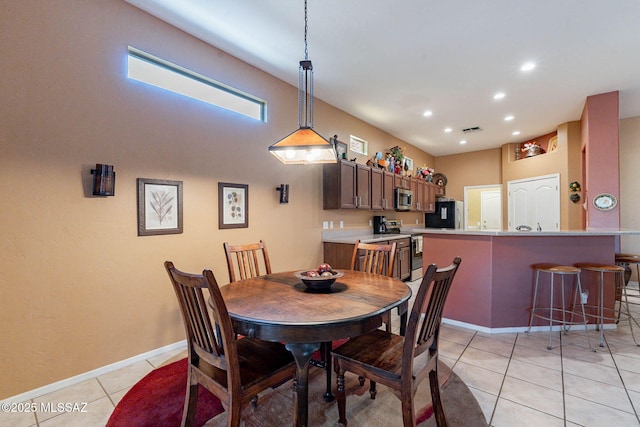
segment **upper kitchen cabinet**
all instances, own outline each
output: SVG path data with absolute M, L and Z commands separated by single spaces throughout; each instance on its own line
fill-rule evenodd
M 415 202 L 414 206 L 416 211 L 421 212 L 433 213 L 435 210 L 436 186 L 420 178 L 415 178 L 411 180 L 411 187 L 414 196 Z
M 370 167 L 346 160 L 341 160 L 334 164 L 323 164 L 323 209 L 371 209 L 371 200 L 372 172 Z
M 371 169 L 371 210 L 394 210 L 394 173 L 373 167 Z
M 411 187 L 412 181 L 410 177 L 408 177 L 398 174 L 394 174 L 394 182 L 395 188 L 409 189 L 410 191 Z

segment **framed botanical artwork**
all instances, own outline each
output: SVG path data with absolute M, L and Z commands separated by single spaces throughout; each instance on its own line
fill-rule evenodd
M 244 228 L 248 228 L 248 185 L 244 184 L 223 183 L 219 181 L 218 186 L 218 209 L 219 229 Z
M 138 235 L 141 236 L 171 234 L 181 234 L 183 231 L 183 185 L 182 181 L 176 181 L 142 178 L 137 178 L 138 190 Z

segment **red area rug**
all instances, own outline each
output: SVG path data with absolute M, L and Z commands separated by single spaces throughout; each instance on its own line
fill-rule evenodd
M 153 370 L 132 387 L 123 397 L 114 410 L 106 425 L 108 427 L 179 427 L 181 423 L 185 398 L 187 378 L 187 358 Z M 198 394 L 198 401 L 195 426 L 203 426 L 209 419 L 224 411 L 221 402 L 201 385 Z
M 187 362 L 186 358 L 160 368 L 156 369 L 144 377 L 129 390 L 117 405 L 106 425 L 108 427 L 180 427 L 185 396 L 187 376 Z M 209 420 L 224 411 L 220 401 L 207 390 L 200 385 L 196 419 L 196 426 L 201 427 Z M 430 418 L 433 412 L 430 404 L 417 411 L 417 425 L 429 420 L 427 427 L 434 421 Z M 313 397 L 324 404 L 320 396 L 324 386 L 324 372 L 315 372 L 312 376 L 318 383 L 319 396 Z M 442 379 L 445 384 L 443 390 L 446 404 L 447 388 L 452 381 L 448 381 L 450 375 L 455 376 L 447 367 L 443 366 Z M 469 396 L 461 400 L 458 395 L 451 406 L 461 406 L 460 403 L 465 402 L 464 406 L 470 406 Z M 468 414 L 462 415 L 465 411 L 457 411 L 452 407 L 451 415 L 460 412 L 462 420 L 470 421 Z M 368 393 L 368 387 L 363 387 L 359 394 Z M 467 389 L 460 380 L 460 385 L 454 388 Z M 268 405 L 269 399 L 261 399 L 264 406 Z M 464 424 L 451 423 L 455 425 L 466 425 Z M 480 411 L 480 418 L 484 420 Z

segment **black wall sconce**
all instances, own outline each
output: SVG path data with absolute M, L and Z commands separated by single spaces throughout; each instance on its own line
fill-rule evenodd
M 93 196 L 115 196 L 115 174 L 113 165 L 100 164 L 96 164 L 96 169 L 91 169 L 91 174 L 93 174 Z
M 281 184 L 280 187 L 276 187 L 275 189 L 280 192 L 279 203 L 284 204 L 288 203 L 289 199 L 289 185 L 287 184 Z

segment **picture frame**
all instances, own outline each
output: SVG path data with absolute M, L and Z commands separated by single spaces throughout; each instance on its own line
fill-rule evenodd
M 406 156 L 404 158 L 404 162 L 407 167 L 407 171 L 411 174 L 415 173 L 414 168 L 414 163 L 413 159 Z
M 335 142 L 335 146 L 336 154 L 338 159 L 347 159 L 347 155 L 348 149 L 347 144 L 336 139 Z
M 248 228 L 248 197 L 248 184 L 242 184 L 218 182 L 218 215 L 219 229 Z
M 138 193 L 137 197 L 138 211 L 138 236 L 177 234 L 183 233 L 183 182 L 181 181 L 141 178 L 137 178 Z

